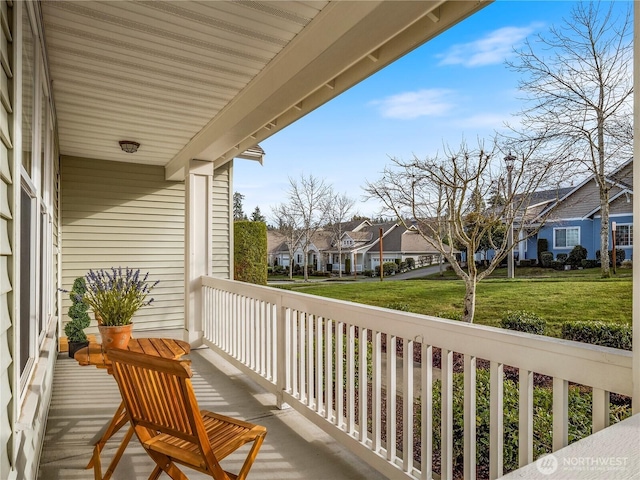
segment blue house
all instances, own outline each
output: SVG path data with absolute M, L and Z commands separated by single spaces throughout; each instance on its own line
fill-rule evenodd
M 516 250 L 520 259 L 537 259 L 537 239 L 542 238 L 547 239 L 549 251 L 553 252 L 555 258 L 560 254 L 568 254 L 577 244 L 587 248 L 587 259 L 596 259 L 596 252 L 600 250 L 600 231 L 601 223 L 599 191 L 595 178 L 591 176 L 575 187 L 555 192 L 555 199 L 549 199 L 528 207 L 529 215 L 533 210 L 544 224 L 537 235 L 521 241 Z M 615 221 L 616 233 L 616 248 L 624 250 L 626 259 L 632 259 L 633 229 L 633 210 L 632 206 L 633 184 L 633 161 L 629 160 L 606 177 L 610 187 L 609 197 L 610 213 L 609 243 L 611 250 L 612 240 L 611 231 Z

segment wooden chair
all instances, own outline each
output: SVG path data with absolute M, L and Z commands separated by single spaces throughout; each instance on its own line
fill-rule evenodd
M 176 463 L 187 466 L 211 476 L 217 480 L 245 479 L 256 457 L 266 434 L 267 428 L 203 410 L 199 410 L 191 382 L 192 373 L 189 361 L 165 359 L 123 350 L 109 350 L 108 355 L 112 363 L 114 376 L 118 384 L 131 425 L 144 448 L 157 465 L 148 480 L 157 479 L 164 470 L 173 480 L 188 480 L 183 472 L 177 467 Z M 222 469 L 219 462 L 243 445 L 254 442 L 239 473 L 235 475 Z

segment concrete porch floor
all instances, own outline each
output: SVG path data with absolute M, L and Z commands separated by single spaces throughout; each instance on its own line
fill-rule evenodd
M 305 419 L 293 409 L 279 410 L 275 407 L 275 398 L 206 347 L 192 351 L 188 358 L 192 360 L 194 374 L 193 381 L 200 408 L 243 419 L 265 426 L 269 432 L 249 476 L 250 480 L 319 479 L 362 479 L 373 480 L 386 478 L 349 452 L 320 429 Z M 39 472 L 39 480 L 93 480 L 93 471 L 84 469 L 93 451 L 93 443 L 99 438 L 121 400 L 115 380 L 104 371 L 91 366 L 81 367 L 64 353 L 59 355 L 55 372 L 52 396 Z M 116 480 L 147 479 L 154 465 L 134 436 L 112 477 Z M 126 426 L 108 442 L 102 455 L 103 475 L 125 432 Z M 246 450 L 241 450 L 241 455 L 233 455 L 223 461 L 223 467 L 233 472 L 238 472 Z M 183 472 L 191 479 L 211 478 L 184 467 Z M 170 477 L 163 473 L 162 479 Z

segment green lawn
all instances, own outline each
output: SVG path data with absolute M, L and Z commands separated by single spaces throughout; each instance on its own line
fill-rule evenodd
M 503 269 L 497 271 L 492 277 L 478 284 L 475 324 L 497 326 L 507 310 L 526 310 L 536 313 L 547 321 L 548 335 L 560 337 L 560 327 L 563 322 L 571 320 L 595 320 L 631 324 L 632 292 L 631 270 L 618 271 L 616 278 L 602 280 L 597 269 L 557 272 L 546 269 L 524 269 L 515 271 L 519 278 L 510 281 L 506 280 Z M 441 314 L 445 316 L 463 312 L 464 283 L 451 277 L 443 279 L 437 276 L 422 280 L 373 282 L 293 284 L 280 287 L 300 292 L 383 307 L 395 304 L 406 304 L 411 312 L 433 315 Z

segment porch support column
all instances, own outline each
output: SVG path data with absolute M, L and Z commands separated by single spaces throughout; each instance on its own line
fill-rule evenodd
M 202 344 L 203 331 L 200 277 L 212 275 L 212 187 L 214 167 L 212 162 L 196 160 L 191 160 L 188 174 L 185 180 L 185 323 L 184 340 L 194 347 Z
M 633 388 L 633 414 L 640 414 L 640 268 L 633 268 L 632 322 L 633 328 L 633 357 L 632 366 Z M 640 218 L 640 97 L 635 93 L 634 98 L 633 128 L 634 132 L 633 145 L 634 160 L 633 165 L 634 187 L 633 204 L 633 223 L 637 226 L 636 218 Z M 640 8 L 634 8 L 634 68 L 633 72 L 634 78 L 634 92 L 640 91 Z M 633 249 L 633 261 L 640 260 L 640 242 L 634 242 Z

